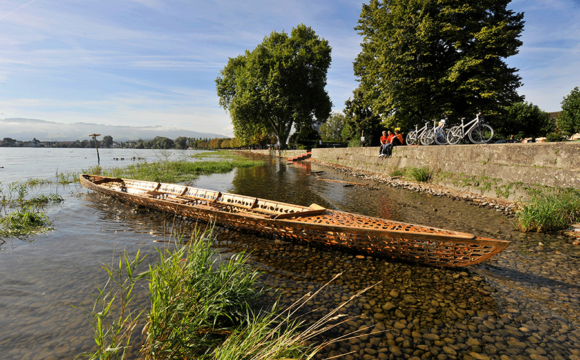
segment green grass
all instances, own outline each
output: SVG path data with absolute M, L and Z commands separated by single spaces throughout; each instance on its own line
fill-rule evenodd
M 518 223 L 517 226 L 520 230 L 527 232 L 549 232 L 567 229 L 572 223 L 580 221 L 580 191 L 571 187 L 566 189 L 555 189 L 553 192 L 537 194 L 529 201 L 523 204 L 521 209 L 517 214 Z
M 259 271 L 248 268 L 247 257 L 242 252 L 227 259 L 222 258 L 218 251 L 211 248 L 213 234 L 209 232 L 198 232 L 187 242 L 177 241 L 165 249 L 158 249 L 158 262 L 145 271 L 139 273 L 138 268 L 145 258 L 139 254 L 131 258 L 127 255 L 120 259 L 116 266 L 102 266 L 108 274 L 108 280 L 104 286 L 98 289 L 92 306 L 83 308 L 93 327 L 96 351 L 82 355 L 94 359 L 124 359 L 129 349 L 141 344 L 140 354 L 143 359 L 217 359 L 223 360 L 278 359 L 312 359 L 322 347 L 340 339 L 333 340 L 315 345 L 312 339 L 336 325 L 328 325 L 343 316 L 336 314 L 347 305 L 348 301 L 307 327 L 296 315 L 303 305 L 312 300 L 324 287 L 313 294 L 308 294 L 287 309 L 280 309 L 276 304 L 265 309 L 259 302 L 265 289 L 258 284 Z M 149 289 L 149 305 L 140 307 L 134 304 L 135 289 L 140 287 Z M 142 339 L 135 339 L 136 329 L 142 329 Z M 355 299 L 370 288 L 350 297 Z
M 136 163 L 123 168 L 104 168 L 96 167 L 85 170 L 82 172 L 89 174 L 117 177 L 148 181 L 175 183 L 184 182 L 196 179 L 200 175 L 204 175 L 218 173 L 227 173 L 236 168 L 241 168 L 252 167 L 265 164 L 264 162 L 243 158 L 243 159 L 228 161 L 201 161 L 197 162 L 181 161 L 167 161 Z
M 397 169 L 392 170 L 390 174 L 391 177 L 400 176 L 404 176 L 406 172 L 406 169 L 404 168 L 400 168 L 402 169 L 397 168 Z
M 4 217 L 0 218 L 0 237 L 23 237 L 52 230 L 50 222 L 47 216 L 40 212 L 36 206 L 23 206 L 18 208 Z
M 190 155 L 190 157 L 198 159 L 210 156 L 223 156 L 235 158 L 245 158 L 242 156 L 236 155 L 231 152 L 232 151 L 222 150 L 217 150 L 215 151 L 206 151 L 192 155 Z
M 412 168 L 412 167 L 406 169 L 406 175 L 418 182 L 427 182 L 429 181 L 431 177 L 431 173 L 429 168 L 428 167 L 416 168 Z

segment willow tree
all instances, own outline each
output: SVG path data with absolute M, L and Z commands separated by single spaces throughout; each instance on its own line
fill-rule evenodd
M 515 92 L 521 84 L 517 69 L 508 67 L 505 62 L 505 58 L 517 54 L 522 43 L 519 39 L 524 27 L 523 14 L 506 9 L 511 0 L 475 0 L 466 2 L 454 0 L 370 0 L 370 4 L 364 4 L 356 30 L 363 36 L 362 50 L 354 62 L 355 73 L 368 94 L 373 112 L 380 115 L 389 123 L 406 126 L 446 115 L 451 117 L 472 116 L 479 110 L 489 115 L 499 112 L 506 106 L 524 99 Z
M 253 50 L 230 59 L 216 80 L 220 106 L 229 112 L 234 128 L 235 137 L 245 144 L 256 134 L 266 131 L 275 134 L 280 144 L 284 148 L 293 124 L 302 127 L 322 122 L 329 117 L 332 104 L 325 88 L 327 80 L 326 75 L 331 62 L 331 48 L 326 40 L 319 38 L 311 28 L 304 25 L 299 25 L 291 31 L 290 35 L 284 32 L 273 32 L 267 37 Z

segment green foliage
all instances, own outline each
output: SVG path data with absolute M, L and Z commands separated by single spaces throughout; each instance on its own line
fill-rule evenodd
M 320 135 L 323 141 L 328 142 L 339 142 L 343 140 L 342 134 L 346 124 L 346 117 L 344 114 L 333 112 L 330 116 L 322 125 L 319 129 Z
M 566 229 L 573 223 L 580 221 L 580 191 L 572 188 L 566 189 L 556 189 L 552 192 L 537 194 L 528 202 L 523 204 L 521 210 L 517 214 L 519 230 L 529 232 L 548 232 Z
M 399 176 L 404 176 L 406 173 L 406 169 L 404 168 L 397 168 L 395 169 L 394 169 L 390 172 L 390 176 L 394 177 Z
M 159 250 L 159 262 L 150 275 L 149 286 L 150 312 L 144 329 L 146 334 L 145 345 L 142 351 L 146 358 L 155 359 L 166 359 L 171 358 L 188 359 L 197 358 L 211 348 L 220 344 L 229 332 L 244 320 L 261 293 L 261 288 L 254 286 L 259 272 L 247 268 L 244 253 L 236 255 L 224 260 L 216 250 L 211 250 L 211 242 L 203 239 L 211 239 L 212 233 L 199 234 L 187 246 L 178 246 L 170 250 Z
M 374 114 L 370 106 L 370 100 L 364 96 L 368 93 L 365 93 L 360 86 L 353 91 L 353 98 L 346 101 L 344 111 L 346 118 L 346 125 L 345 127 L 348 131 L 348 138 L 353 140 L 358 139 L 359 140 L 364 131 L 365 145 L 377 145 L 380 138 L 380 125 L 381 121 L 379 116 Z M 376 142 L 372 140 L 376 138 Z
M 411 167 L 406 169 L 405 174 L 413 179 L 418 182 L 427 182 L 429 181 L 431 177 L 431 173 L 429 168 L 428 167 L 416 168 Z
M 559 132 L 552 132 L 546 135 L 546 141 L 551 142 L 557 142 L 565 140 L 565 137 Z
M 187 141 L 188 143 L 188 138 L 186 137 L 177 137 L 174 142 L 177 149 L 186 149 L 188 148 Z
M 247 144 L 254 135 L 259 132 L 274 133 L 283 148 L 294 124 L 308 126 L 324 120 L 329 116 L 332 104 L 326 90 L 326 74 L 331 62 L 331 49 L 327 41 L 318 37 L 312 29 L 300 24 L 290 34 L 273 32 L 267 37 L 254 50 L 230 59 L 216 80 L 217 93 L 220 99 L 220 106 L 230 113 L 236 137 L 243 144 Z
M 36 206 L 25 205 L 18 208 L 4 217 L 0 218 L 0 237 L 21 237 L 52 230 L 50 222 L 47 216 L 40 212 Z
M 103 147 L 110 148 L 113 144 L 113 140 L 112 136 L 108 135 L 104 136 L 102 141 L 101 144 Z
M 569 136 L 580 132 L 580 89 L 576 86 L 569 95 L 565 97 L 561 104 L 562 104 L 562 112 L 558 115 L 557 122 L 559 128 L 564 134 Z
M 361 142 L 359 138 L 354 138 L 348 142 L 348 147 L 361 147 Z
M 103 287 L 97 289 L 97 293 L 93 295 L 94 301 L 91 308 L 87 308 L 85 304 L 80 304 L 86 316 L 94 329 L 94 337 L 96 348 L 94 353 L 85 353 L 80 355 L 94 360 L 126 359 L 131 345 L 131 340 L 133 333 L 136 329 L 144 310 L 134 307 L 133 302 L 135 295 L 135 287 L 139 280 L 149 275 L 149 271 L 137 274 L 137 268 L 146 259 L 138 251 L 132 260 L 126 252 L 119 260 L 118 266 L 102 266 L 108 275 L 108 279 Z
M 364 4 L 356 31 L 363 36 L 362 51 L 357 57 L 354 64 L 355 75 L 359 77 L 367 101 L 375 114 L 381 114 L 391 124 L 407 129 L 423 120 L 437 118 L 447 115 L 451 119 L 474 115 L 481 109 L 485 115 L 492 115 L 508 105 L 522 100 L 515 90 L 522 84 L 515 68 L 509 68 L 503 59 L 516 54 L 522 43 L 519 39 L 523 30 L 523 13 L 516 14 L 506 8 L 511 0 L 477 0 L 466 3 L 453 0 L 370 0 L 369 4 Z
M 502 116 L 498 116 L 493 123 L 494 129 L 499 138 L 509 138 L 511 134 L 518 139 L 522 138 L 533 137 L 533 138 L 546 136 L 552 129 L 553 123 L 549 116 L 549 114 L 543 111 L 536 105 L 526 102 L 520 102 L 507 106 Z
M 145 162 L 132 164 L 127 167 L 121 168 L 109 168 L 103 169 L 83 170 L 84 173 L 140 180 L 161 182 L 174 183 L 189 181 L 194 180 L 197 176 L 218 173 L 226 173 L 231 171 L 236 168 L 242 168 L 263 165 L 263 161 L 252 160 L 245 158 L 241 159 L 237 158 L 235 160 L 221 161 L 201 161 L 197 162 L 181 161 L 161 161 L 149 163 Z

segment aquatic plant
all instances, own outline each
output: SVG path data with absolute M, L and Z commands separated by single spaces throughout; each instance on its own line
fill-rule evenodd
M 567 229 L 571 224 L 580 220 L 580 191 L 572 188 L 561 189 L 557 188 L 550 192 L 537 194 L 532 197 L 530 201 L 523 203 L 520 210 L 516 215 L 518 220 L 517 227 L 521 230 L 527 232 L 549 232 Z
M 406 169 L 406 175 L 407 175 L 416 181 L 421 182 L 427 182 L 431 179 L 431 174 L 430 170 L 427 166 L 419 168 L 415 168 L 411 167 Z
M 47 216 L 41 212 L 34 206 L 26 206 L 26 205 L 18 208 L 4 217 L 0 219 L 0 236 L 5 237 L 15 237 L 28 236 L 32 234 L 45 232 L 46 231 L 53 230 Z
M 259 273 L 246 267 L 246 257 L 242 254 L 232 256 L 229 260 L 222 259 L 216 251 L 211 249 L 211 242 L 203 239 L 211 239 L 212 233 L 197 233 L 189 245 L 177 246 L 172 249 L 159 250 L 159 259 L 154 271 L 149 274 L 149 296 L 151 306 L 144 329 L 146 336 L 142 353 L 145 358 L 157 359 L 170 358 L 194 358 L 205 353 L 210 349 L 220 344 L 233 329 L 235 324 L 242 322 L 262 292 L 262 288 L 256 286 L 256 280 Z
M 92 307 L 88 309 L 84 304 L 80 304 L 94 331 L 93 337 L 96 345 L 96 351 L 92 353 L 85 353 L 80 356 L 101 360 L 114 359 L 125 359 L 130 346 L 133 334 L 137 327 L 144 310 L 133 306 L 133 301 L 135 297 L 135 287 L 139 280 L 147 276 L 149 272 L 144 272 L 137 274 L 137 269 L 146 257 L 141 255 L 138 250 L 134 258 L 130 258 L 126 252 L 118 262 L 118 266 L 103 265 L 102 268 L 107 272 L 108 276 L 106 283 L 93 294 L 94 300 Z
M 348 338 L 353 334 L 347 334 L 333 340 L 314 345 L 311 340 L 322 333 L 352 318 L 341 319 L 347 315 L 337 315 L 350 301 L 358 297 L 370 288 L 365 289 L 308 327 L 296 316 L 299 310 L 316 296 L 326 285 L 313 294 L 309 293 L 286 309 L 280 309 L 277 304 L 265 309 L 260 307 L 258 302 L 265 289 L 257 283 L 259 271 L 249 269 L 246 256 L 242 253 L 224 260 L 217 250 L 211 248 L 212 230 L 205 232 L 196 232 L 186 244 L 180 239 L 165 249 L 158 249 L 158 262 L 147 271 L 137 274 L 137 268 L 144 259 L 139 252 L 132 259 L 127 255 L 118 263 L 118 267 L 104 266 L 108 274 L 108 280 L 104 287 L 98 289 L 93 306 L 89 308 L 82 306 L 95 331 L 94 337 L 97 348 L 96 352 L 82 354 L 93 359 L 124 359 L 137 342 L 131 337 L 143 323 L 141 356 L 147 359 L 291 359 L 312 359 L 323 346 Z M 149 296 L 148 313 L 133 303 L 135 286 L 141 278 L 148 282 Z

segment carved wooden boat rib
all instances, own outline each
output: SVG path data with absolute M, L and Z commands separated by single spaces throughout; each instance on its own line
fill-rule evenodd
M 291 240 L 297 239 L 318 244 L 340 246 L 378 256 L 383 256 L 417 262 L 435 266 L 463 266 L 476 264 L 491 258 L 509 245 L 509 241 L 499 240 L 477 237 L 471 234 L 400 222 L 326 209 L 315 204 L 308 207 L 289 204 L 246 196 L 201 189 L 180 185 L 79 174 L 81 186 L 143 206 L 208 222 L 215 222 L 230 228 L 259 232 Z

